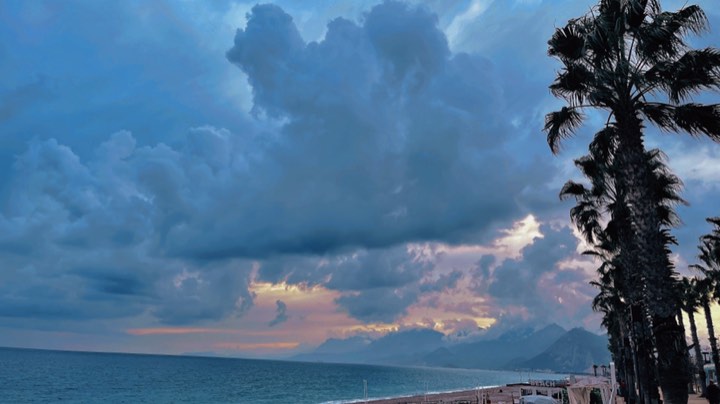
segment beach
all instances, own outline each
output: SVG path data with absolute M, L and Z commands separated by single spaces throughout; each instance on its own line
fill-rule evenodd
M 511 404 L 519 401 L 520 396 L 539 392 L 545 395 L 552 395 L 560 392 L 563 388 L 533 386 L 526 384 L 511 384 L 509 385 L 451 392 L 431 393 L 420 395 L 382 399 L 368 400 L 365 402 L 375 404 L 426 404 L 430 403 L 443 404 L 476 404 L 487 402 L 498 404 Z
M 519 402 L 519 398 L 522 394 L 522 389 L 531 389 L 535 387 L 524 384 L 515 384 L 513 385 L 501 386 L 489 388 L 468 390 L 452 392 L 432 393 L 421 395 L 362 401 L 371 404 L 479 404 L 483 403 L 483 398 L 490 401 L 484 401 L 493 404 L 510 404 Z M 688 404 L 706 404 L 707 400 L 701 397 L 697 394 L 689 394 Z M 614 403 L 621 404 L 626 404 L 622 397 L 617 397 Z M 550 395 L 562 389 L 557 388 L 553 388 Z

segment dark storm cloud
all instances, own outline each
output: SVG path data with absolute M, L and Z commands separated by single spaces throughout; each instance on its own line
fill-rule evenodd
M 264 177 L 258 190 L 252 180 L 229 209 L 209 209 L 223 214 L 222 218 L 189 216 L 187 225 L 174 230 L 168 244 L 169 252 L 208 260 L 232 256 L 266 256 L 279 253 L 327 253 L 349 246 L 377 248 L 415 240 L 457 241 L 478 233 L 494 224 L 513 218 L 522 210 L 518 204 L 506 202 L 533 184 L 543 184 L 542 175 L 535 176 L 503 149 L 504 135 L 513 130 L 509 118 L 505 117 L 501 75 L 487 58 L 466 54 L 452 55 L 432 13 L 397 2 L 386 2 L 367 13 L 362 25 L 340 18 L 331 21 L 323 41 L 304 43 L 289 15 L 273 4 L 254 7 L 244 31 L 239 29 L 227 58 L 246 73 L 253 90 L 255 114 L 282 119 L 280 142 L 270 144 L 251 172 Z M 197 238 L 196 218 L 216 231 Z
M 419 260 L 413 253 L 402 247 L 397 247 L 389 250 L 371 251 L 362 252 L 349 259 L 338 260 L 329 270 L 330 279 L 325 285 L 331 289 L 360 291 L 379 288 L 397 288 L 418 282 L 432 267 L 431 263 Z
M 158 289 L 161 296 L 160 304 L 156 307 L 153 313 L 161 322 L 174 325 L 197 324 L 232 317 L 239 317 L 253 307 L 255 296 L 249 289 L 250 275 L 250 264 L 240 262 L 230 262 L 203 268 L 198 268 L 192 273 L 184 272 L 174 277 L 172 283 L 163 285 Z
M 161 145 L 154 148 L 137 148 L 134 138 L 128 132 L 118 132 L 97 148 L 89 161 L 83 161 L 69 148 L 53 140 L 32 142 L 25 153 L 17 157 L 13 171 L 13 191 L 7 201 L 0 225 L 2 245 L 15 245 L 14 253 L 4 251 L 1 258 L 5 266 L 0 296 L 4 316 L 63 318 L 74 319 L 124 317 L 150 311 L 161 323 L 186 324 L 240 315 L 252 307 L 254 297 L 248 290 L 251 267 L 249 263 L 228 260 L 217 263 L 194 263 L 168 259 L 158 255 L 154 249 L 180 214 L 190 208 L 181 201 L 172 181 L 185 181 L 186 172 L 178 169 L 178 152 Z M 211 166 L 223 160 L 213 157 L 213 163 L 200 165 L 192 154 L 183 164 L 191 171 L 211 171 Z M 199 129 L 189 134 L 188 145 L 197 133 L 205 133 L 208 137 L 221 136 L 222 132 Z M 213 145 L 212 138 L 205 143 Z
M 428 292 L 437 292 L 445 290 L 454 289 L 457 285 L 458 281 L 464 276 L 463 272 L 459 270 L 454 270 L 449 273 L 441 275 L 435 280 L 429 281 L 421 284 L 420 287 L 421 292 L 425 293 Z
M 418 298 L 419 292 L 416 288 L 377 288 L 364 291 L 360 293 L 348 293 L 341 296 L 336 301 L 349 315 L 365 322 L 391 322 L 406 313 L 407 307 L 416 302 Z
M 495 256 L 491 255 L 483 255 L 473 268 L 472 273 L 472 286 L 474 291 L 481 295 L 487 294 L 488 284 L 491 274 L 491 267 L 495 264 L 496 260 Z
M 423 279 L 435 267 L 433 262 L 404 246 L 374 250 L 357 250 L 350 253 L 333 255 L 322 257 L 305 257 L 299 256 L 281 257 L 265 260 L 258 272 L 258 280 L 273 282 L 283 282 L 313 286 L 318 285 L 341 292 L 341 296 L 336 300 L 337 304 L 350 315 L 363 321 L 390 321 L 405 313 L 406 308 L 416 302 L 421 293 L 454 287 L 461 275 L 458 270 L 430 282 Z
M 276 316 L 267 324 L 271 327 L 276 326 L 288 320 L 287 311 L 287 306 L 282 300 L 276 300 Z

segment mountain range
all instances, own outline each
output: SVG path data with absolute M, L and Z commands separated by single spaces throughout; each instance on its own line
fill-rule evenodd
M 391 333 L 375 340 L 358 336 L 342 339 L 329 339 L 311 352 L 298 355 L 290 359 L 301 361 L 375 364 L 509 370 L 538 370 L 568 373 L 590 373 L 594 364 L 609 364 L 610 360 L 607 336 L 596 335 L 581 328 L 575 328 L 568 331 L 554 323 L 539 329 L 520 328 L 509 331 L 496 338 L 462 343 L 454 343 L 446 341 L 444 334 L 430 329 L 414 329 Z

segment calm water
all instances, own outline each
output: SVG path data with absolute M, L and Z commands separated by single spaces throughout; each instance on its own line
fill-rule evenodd
M 471 370 L 417 368 L 311 363 L 215 358 L 70 352 L 0 348 L 0 403 L 48 402 L 119 403 L 316 403 L 361 399 L 363 395 L 363 380 L 368 380 L 368 397 L 384 397 L 434 391 L 444 391 L 525 381 L 530 378 L 541 379 L 560 379 L 562 375 Z

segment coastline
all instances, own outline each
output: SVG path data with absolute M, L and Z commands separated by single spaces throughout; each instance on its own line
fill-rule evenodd
M 452 404 L 450 403 L 477 404 L 482 403 L 489 399 L 491 403 L 500 404 L 512 404 L 518 401 L 523 394 L 523 389 L 527 395 L 529 391 L 536 392 L 540 392 L 545 395 L 551 395 L 559 392 L 563 389 L 559 387 L 548 387 L 534 386 L 527 383 L 519 383 L 500 386 L 489 386 L 463 390 L 443 392 L 430 392 L 426 394 L 381 398 L 369 398 L 366 400 L 360 400 L 346 401 L 343 403 L 394 404 L 422 404 L 435 403 Z
M 342 404 L 360 403 L 375 404 L 481 404 L 485 403 L 500 404 L 510 404 L 519 403 L 519 399 L 522 395 L 522 390 L 536 389 L 546 395 L 551 395 L 563 389 L 562 388 L 552 387 L 553 388 L 533 386 L 525 383 L 521 384 L 512 384 L 503 386 L 487 387 L 458 391 L 438 392 L 419 395 L 403 396 L 362 400 L 343 401 Z M 688 399 L 688 404 L 706 404 L 708 401 L 697 393 L 690 393 Z M 615 397 L 614 403 L 621 404 L 625 404 L 623 397 Z

